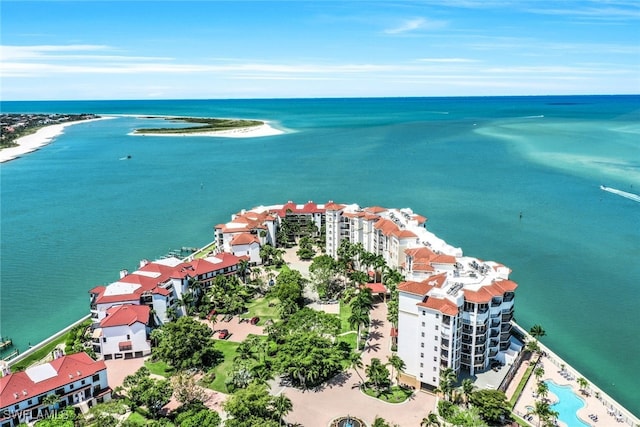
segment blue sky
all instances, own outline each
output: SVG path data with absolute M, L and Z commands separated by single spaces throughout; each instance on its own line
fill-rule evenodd
M 551 1 L 469 0 L 355 1 L 154 1 L 46 1 L 42 2 L 1 0 L 0 99 L 7 100 L 72 99 L 239 98 L 511 95 L 573 94 L 640 94 L 640 0 Z

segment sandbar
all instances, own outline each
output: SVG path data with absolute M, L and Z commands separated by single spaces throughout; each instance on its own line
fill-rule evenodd
M 193 132 L 177 133 L 155 133 L 151 134 L 147 133 L 130 133 L 130 135 L 145 136 L 182 137 L 186 136 L 191 137 L 201 136 L 235 138 L 248 138 L 270 136 L 278 135 L 286 133 L 285 131 L 272 127 L 269 122 L 263 121 L 263 125 L 234 128 L 226 130 L 214 131 Z
M 0 163 L 10 161 L 37 150 L 53 141 L 57 136 L 61 135 L 66 127 L 76 124 L 108 119 L 112 117 L 101 117 L 99 118 L 66 122 L 48 126 L 38 129 L 35 133 L 24 136 L 16 140 L 17 146 L 5 148 L 0 151 Z

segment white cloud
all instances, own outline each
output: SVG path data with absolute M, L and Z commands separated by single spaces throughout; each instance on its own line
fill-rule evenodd
M 415 31 L 420 30 L 429 30 L 440 29 L 445 27 L 449 24 L 446 21 L 430 20 L 421 17 L 417 18 L 406 20 L 399 25 L 395 27 L 384 30 L 385 34 L 401 34 Z
M 480 62 L 479 60 L 466 58 L 421 58 L 417 60 L 418 62 L 437 63 L 473 63 Z

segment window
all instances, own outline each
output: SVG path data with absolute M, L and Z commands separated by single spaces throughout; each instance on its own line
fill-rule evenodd
M 422 327 L 425 327 L 426 326 L 425 322 L 422 322 Z
M 437 360 L 437 356 L 434 356 L 433 359 L 434 362 L 438 361 Z
M 105 337 L 103 337 L 103 342 L 106 342 L 107 340 L 107 338 Z
M 127 334 L 127 340 L 130 340 L 130 334 Z
M 434 346 L 434 351 L 438 352 L 436 351 L 438 351 L 438 347 L 436 346 Z
M 434 336 L 435 341 L 438 341 L 438 336 Z
M 70 384 L 69 389 L 72 390 L 74 389 L 74 385 L 72 384 Z
M 436 331 L 440 328 L 439 327 L 438 325 L 435 325 L 435 329 Z
M 100 378 L 99 374 L 95 374 L 94 376 L 93 374 L 92 381 L 95 382 L 96 382 L 100 380 Z
M 439 313 L 436 313 L 435 316 L 436 319 L 439 319 L 440 316 Z
M 424 353 L 420 353 L 420 357 L 423 358 L 424 358 Z
M 426 311 L 422 311 L 422 315 L 425 316 L 426 315 Z
M 422 337 L 425 337 L 425 333 L 423 331 L 421 334 Z
M 435 384 L 436 380 L 436 377 L 433 377 L 433 381 Z
M 32 399 L 29 399 L 28 401 L 28 405 L 32 405 Z
M 434 373 L 436 370 L 437 372 L 437 368 L 435 365 L 433 368 Z
M 86 381 L 86 380 L 83 379 L 81 382 L 81 385 L 84 385 Z
M 420 373 L 420 378 L 423 378 L 423 373 Z
M 421 369 L 424 365 L 423 363 L 420 363 L 420 364 Z
M 424 343 L 421 343 L 421 347 L 424 348 Z

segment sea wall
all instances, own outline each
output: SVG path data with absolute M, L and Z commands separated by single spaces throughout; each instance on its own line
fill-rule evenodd
M 90 318 L 90 313 L 65 328 L 26 350 L 25 352 L 18 355 L 14 358 L 8 361 L 9 367 L 17 363 L 26 358 L 38 350 L 61 336 L 65 334 L 78 325 Z

